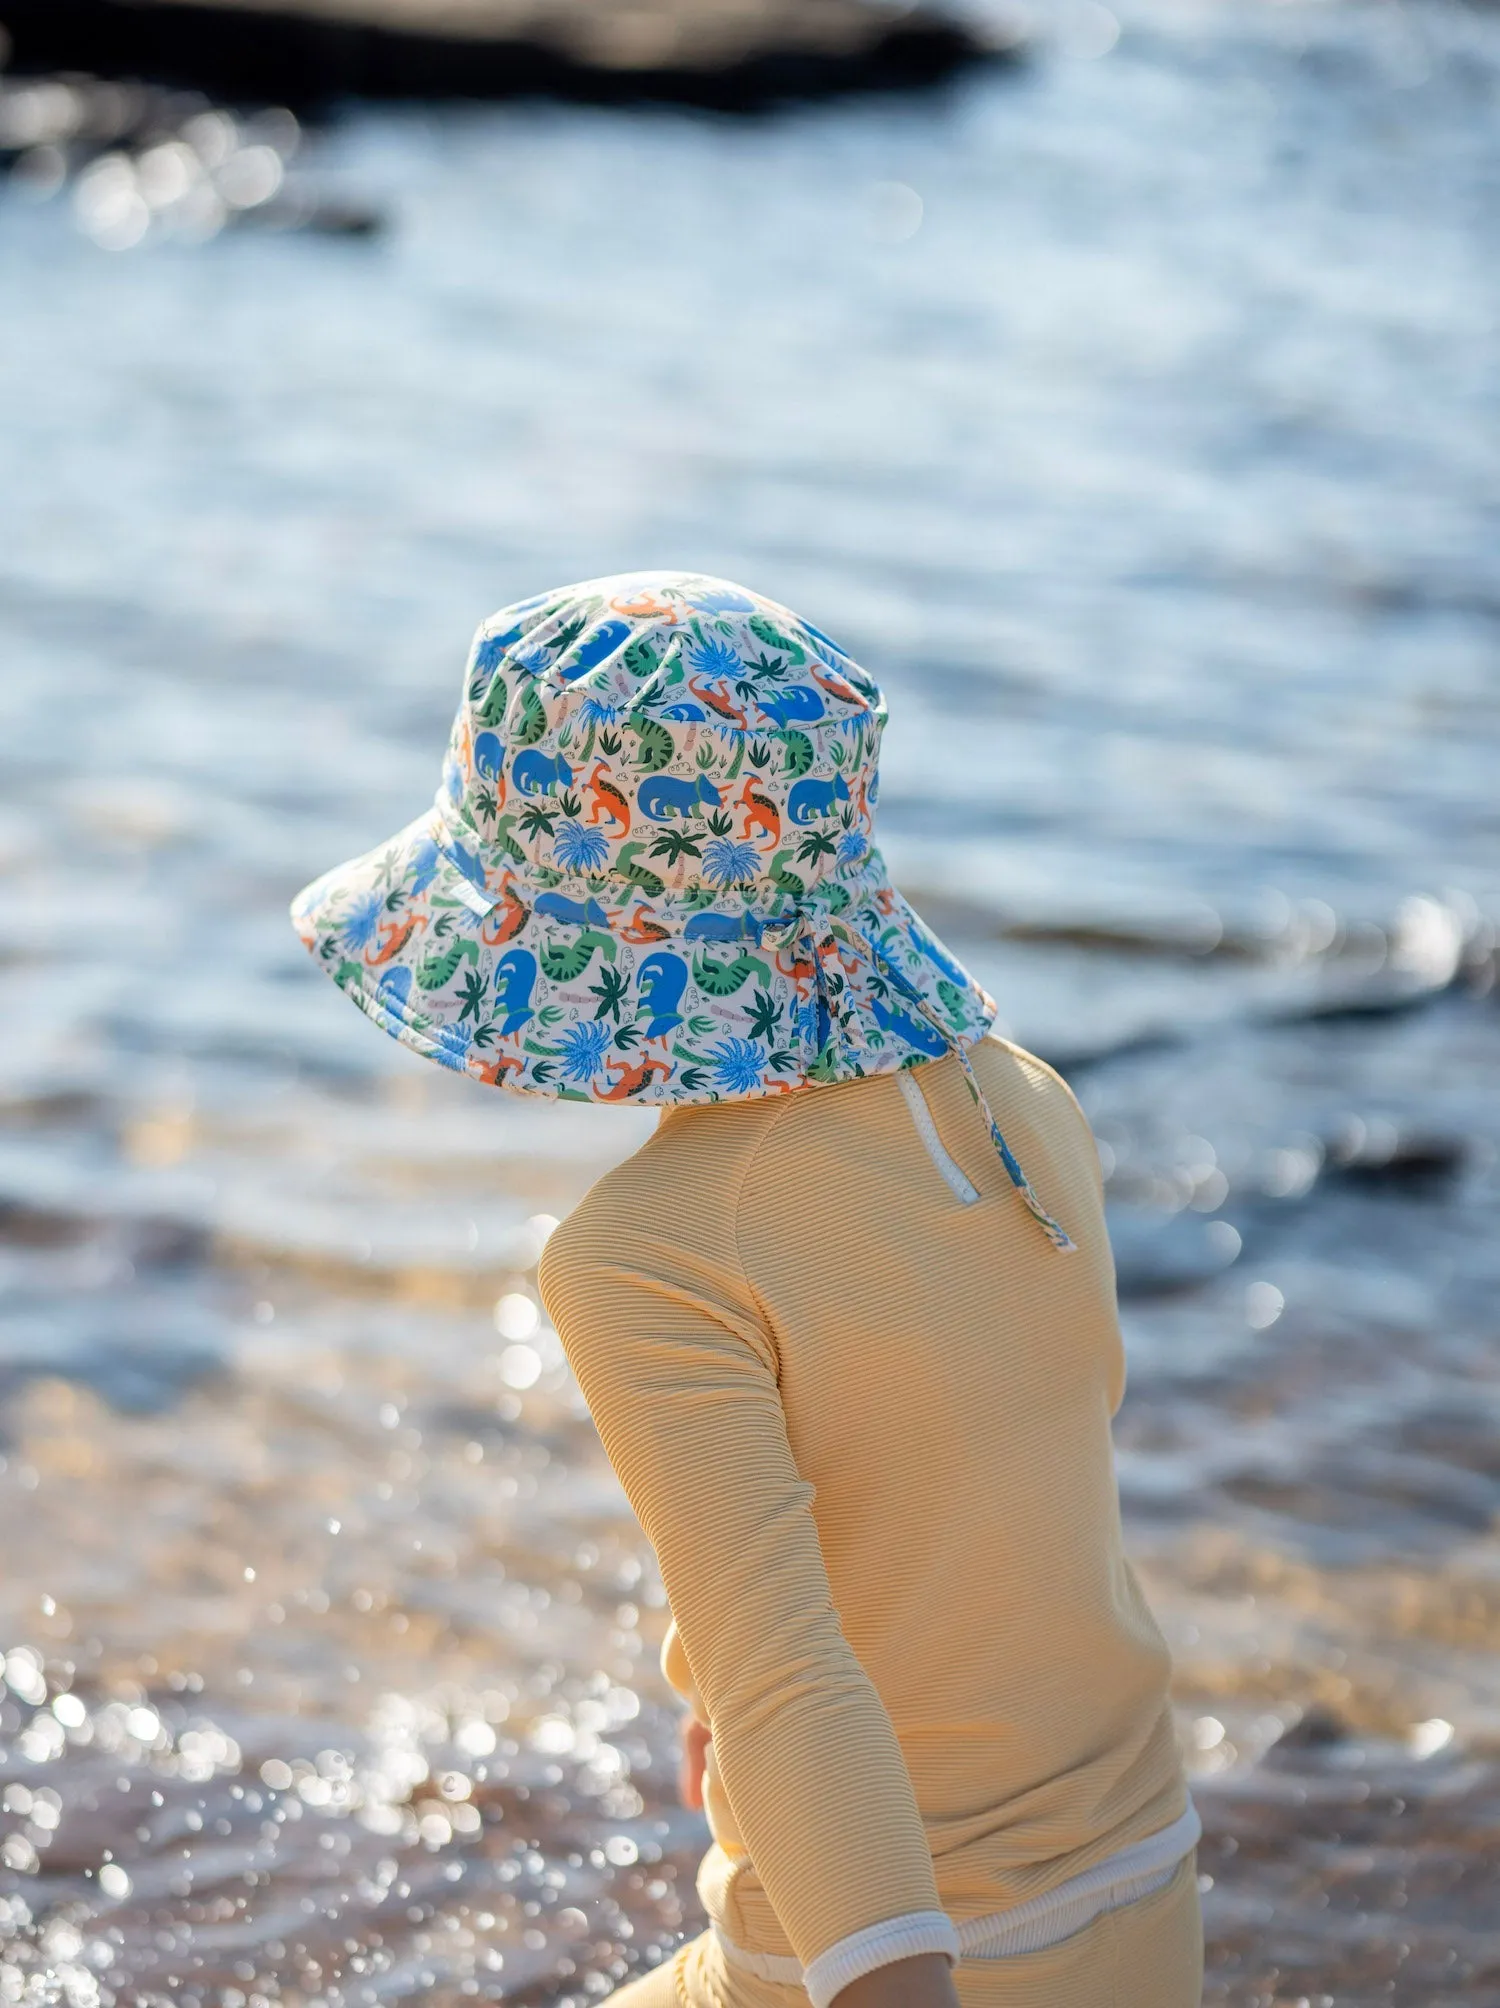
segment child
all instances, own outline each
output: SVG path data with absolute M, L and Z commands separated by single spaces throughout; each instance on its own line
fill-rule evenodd
M 654 573 L 592 581 L 507 608 L 477 635 L 437 804 L 387 845 L 317 880 L 293 908 L 302 939 L 355 1004 L 405 1045 L 508 1091 L 659 1106 L 657 1132 L 593 1190 L 547 1246 L 540 1286 L 615 1469 L 656 1550 L 673 1615 L 663 1670 L 690 1707 L 688 1795 L 702 1795 L 713 1839 L 697 1881 L 711 1927 L 618 1994 L 625 2008 L 887 2008 L 1197 2008 L 1202 1972 L 1192 1810 L 1171 1732 L 1167 1652 L 1123 1554 L 1108 1425 L 1123 1392 L 1123 1361 L 1096 1153 L 1085 1117 L 1049 1067 L 986 1032 L 997 1006 L 894 890 L 871 836 L 884 703 L 872 679 L 815 628 L 750 591 L 696 574 Z

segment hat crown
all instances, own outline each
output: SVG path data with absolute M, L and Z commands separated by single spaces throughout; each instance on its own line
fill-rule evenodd
M 696 573 L 651 571 L 589 581 L 507 607 L 482 624 L 474 639 L 437 800 L 490 888 L 510 870 L 529 878 L 607 882 L 610 899 L 670 897 L 736 907 L 777 905 L 858 875 L 870 856 L 884 702 L 875 680 L 824 634 L 788 609 L 732 583 Z

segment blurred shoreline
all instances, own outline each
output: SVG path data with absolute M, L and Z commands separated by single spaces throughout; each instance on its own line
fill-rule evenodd
M 269 102 L 306 110 L 348 98 L 421 100 L 540 97 L 592 104 L 660 102 L 739 112 L 848 92 L 897 91 L 932 86 L 977 63 L 1014 53 L 1013 42 L 935 4 L 895 6 L 874 0 L 648 0 L 628 7 L 597 0 L 472 0 L 447 5 L 428 0 L 148 0 L 5 0 L 2 20 L 13 65 L 21 75 L 78 71 L 207 91 L 232 102 Z

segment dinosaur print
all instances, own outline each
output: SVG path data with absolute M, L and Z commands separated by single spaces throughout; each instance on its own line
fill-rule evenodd
M 570 787 L 574 780 L 573 771 L 560 755 L 548 756 L 536 749 L 528 749 L 515 757 L 511 767 L 511 781 L 520 794 L 528 796 L 551 793 L 560 788 Z
M 654 951 L 641 962 L 637 971 L 637 993 L 641 1008 L 651 1014 L 644 1034 L 649 1040 L 664 1037 L 683 1023 L 683 1015 L 678 1008 L 686 990 L 689 978 L 688 966 L 680 957 L 668 951 Z
M 647 848 L 643 842 L 636 841 L 622 845 L 615 857 L 614 866 L 616 873 L 652 896 L 661 895 L 665 889 L 665 881 L 657 874 L 635 862 L 636 856 Z
M 776 691 L 767 691 L 757 696 L 756 702 L 761 712 L 773 719 L 778 726 L 785 728 L 794 722 L 805 723 L 815 722 L 826 716 L 826 704 L 817 691 L 805 685 L 792 685 Z
M 734 994 L 752 977 L 758 977 L 762 984 L 769 987 L 771 980 L 771 970 L 763 960 L 744 952 L 729 960 L 719 962 L 700 949 L 693 957 L 692 974 L 701 992 L 713 998 L 723 998 Z
M 504 783 L 504 743 L 494 731 L 485 731 L 478 734 L 473 743 L 474 770 L 484 779 L 503 787 Z M 500 798 L 503 804 L 503 793 Z
M 848 802 L 851 798 L 847 781 L 841 772 L 829 779 L 807 776 L 793 784 L 788 796 L 788 815 L 793 824 L 803 825 L 833 816 L 839 802 Z
M 602 951 L 606 960 L 613 963 L 617 955 L 617 945 L 611 934 L 593 929 L 583 929 L 571 942 L 546 944 L 540 950 L 540 962 L 543 973 L 553 982 L 568 982 L 576 980 L 589 966 L 596 952 Z
M 420 989 L 435 990 L 445 987 L 465 961 L 477 968 L 479 960 L 479 946 L 473 938 L 465 937 L 450 942 L 445 948 L 432 950 L 415 968 L 415 981 Z
M 617 1076 L 610 1089 L 600 1091 L 596 1097 L 599 1101 L 610 1102 L 623 1101 L 641 1093 L 649 1084 L 653 1075 L 658 1075 L 663 1082 L 669 1080 L 676 1068 L 670 1063 L 659 1058 L 646 1058 L 634 1063 L 606 1059 L 604 1070 Z
M 572 900 L 554 891 L 548 891 L 539 895 L 535 903 L 535 912 L 540 916 L 578 926 L 593 927 L 608 931 L 610 925 L 609 916 L 596 899 L 589 898 L 581 902 Z
M 719 807 L 722 803 L 722 792 L 701 774 L 689 781 L 666 775 L 654 775 L 643 782 L 637 792 L 637 805 L 643 815 L 653 821 L 666 821 L 676 816 L 696 816 L 703 806 Z
M 740 794 L 735 799 L 735 805 L 745 810 L 742 834 L 747 840 L 757 828 L 764 833 L 773 848 L 779 842 L 781 834 L 781 819 L 774 798 L 765 792 L 764 785 L 758 776 L 750 774 L 745 777 Z
M 497 961 L 495 973 L 495 995 L 497 1008 L 501 1014 L 498 1030 L 501 1037 L 511 1037 L 534 1016 L 531 1000 L 538 973 L 537 958 L 528 950 L 515 946 Z
M 690 676 L 687 680 L 688 689 L 718 716 L 742 729 L 746 728 L 746 715 L 742 709 L 734 705 L 723 691 L 716 691 L 701 680 Z
M 712 910 L 705 910 L 692 913 L 682 929 L 682 938 L 686 941 L 734 942 L 748 939 L 758 947 L 761 943 L 762 925 L 751 912 L 734 915 Z
M 671 733 L 659 720 L 650 718 L 638 711 L 632 713 L 627 721 L 628 727 L 636 735 L 636 764 L 646 773 L 658 771 L 669 764 L 675 752 L 675 743 Z
M 590 824 L 595 824 L 605 815 L 619 826 L 618 835 L 628 835 L 631 821 L 629 803 L 625 794 L 608 777 L 610 771 L 608 762 L 601 759 L 596 762 L 592 771 L 583 784 L 585 790 L 594 797 L 594 807 L 589 819 Z
M 530 917 L 531 910 L 507 884 L 491 913 L 481 925 L 479 939 L 485 947 L 495 947 L 513 938 L 526 924 Z
M 415 911 L 378 929 L 379 947 L 375 953 L 366 951 L 365 960 L 370 967 L 378 967 L 389 962 L 404 949 L 415 934 L 425 930 L 429 924 L 429 915 Z
M 638 902 L 630 919 L 617 929 L 621 939 L 632 944 L 645 945 L 670 938 L 670 929 L 648 916 L 652 915 L 654 908 L 643 902 Z

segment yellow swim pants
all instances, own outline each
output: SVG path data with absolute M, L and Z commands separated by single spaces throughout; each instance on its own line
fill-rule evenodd
M 965 1958 L 953 1971 L 962 2008 L 1200 2008 L 1203 1973 L 1202 1929 L 1194 1855 L 1190 1853 L 1160 1890 L 1100 1916 L 1082 1930 L 1052 1946 L 1030 1953 L 992 1958 Z M 607 2008 L 810 2008 L 802 1987 L 761 1980 L 727 1961 L 711 1931 L 704 1931 L 652 1971 L 614 1990 Z

